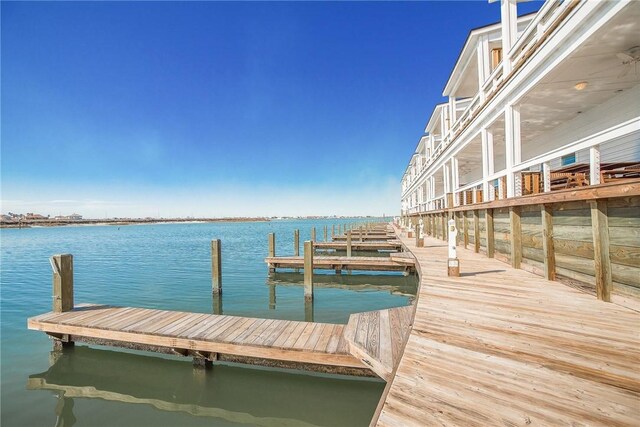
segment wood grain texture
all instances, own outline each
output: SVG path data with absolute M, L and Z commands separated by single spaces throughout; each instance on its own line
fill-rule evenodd
M 503 425 L 563 425 L 634 426 L 640 418 L 640 333 L 640 313 L 615 304 L 603 302 L 581 291 L 511 267 L 507 264 L 464 249 L 458 248 L 462 276 L 457 278 L 446 276 L 447 247 L 437 239 L 425 238 L 425 248 L 415 248 L 410 240 L 402 239 L 406 246 L 418 259 L 417 267 L 421 277 L 414 322 L 403 356 L 374 425 L 389 426 L 461 425 L 470 426 Z

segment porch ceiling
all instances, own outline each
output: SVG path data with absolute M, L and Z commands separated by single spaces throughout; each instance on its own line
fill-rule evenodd
M 523 140 L 529 140 L 548 130 L 553 128 L 602 103 L 624 91 L 640 83 L 640 63 L 623 64 L 623 60 L 618 57 L 618 53 L 628 53 L 630 49 L 640 45 L 640 2 L 633 2 L 621 13 L 593 35 L 564 61 L 552 71 L 521 100 L 521 127 Z M 587 81 L 587 87 L 579 91 L 574 88 L 577 82 Z

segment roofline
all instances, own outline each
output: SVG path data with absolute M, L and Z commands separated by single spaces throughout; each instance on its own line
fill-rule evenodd
M 452 80 L 457 69 L 472 38 L 474 38 L 481 33 L 498 29 L 502 21 L 498 21 L 493 23 L 471 29 L 459 53 L 443 90 L 443 96 L 449 96 L 445 94 L 452 90 L 451 85 L 453 84 Z M 518 23 L 532 17 L 538 13 L 538 11 L 518 16 Z

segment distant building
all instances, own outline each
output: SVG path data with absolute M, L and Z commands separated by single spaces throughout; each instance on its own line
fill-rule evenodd
M 75 213 L 73 213 L 66 218 L 75 221 L 84 219 L 83 218 L 83 216 L 79 214 Z

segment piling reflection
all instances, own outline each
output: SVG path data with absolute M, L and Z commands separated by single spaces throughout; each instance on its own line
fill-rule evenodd
M 56 425 L 68 427 L 76 423 L 74 412 L 74 399 L 102 399 L 108 401 L 150 405 L 159 410 L 181 412 L 188 415 L 206 416 L 242 424 L 268 426 L 293 425 L 368 425 L 385 383 L 376 380 L 303 373 L 217 363 L 211 370 L 195 375 L 190 362 L 78 346 L 53 358 L 54 363 L 47 371 L 29 376 L 27 384 L 28 390 L 51 390 L 57 398 L 51 409 Z

